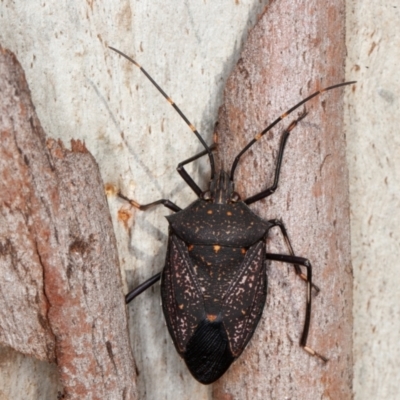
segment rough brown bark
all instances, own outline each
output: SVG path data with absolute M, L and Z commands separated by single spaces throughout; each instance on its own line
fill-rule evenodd
M 342 117 L 343 88 L 326 93 L 305 105 L 310 114 L 291 133 L 286 149 L 278 189 L 274 195 L 251 206 L 258 214 L 267 219 L 282 218 L 288 230 L 296 254 L 308 258 L 313 265 L 314 281 L 321 289 L 320 295 L 313 297 L 313 310 L 308 345 L 330 358 L 327 364 L 308 355 L 299 345 L 305 309 L 305 284 L 295 275 L 292 266 L 274 262 L 268 266 L 269 287 L 267 301 L 263 317 L 250 344 L 242 356 L 214 387 L 214 399 L 350 399 L 352 379 L 352 279 L 350 256 L 348 185 Z M 344 3 L 315 0 L 304 2 L 282 0 L 272 2 L 250 34 L 238 64 L 227 84 L 224 105 L 221 109 L 218 128 L 222 162 L 228 168 L 239 151 L 259 132 L 277 117 L 306 96 L 321 88 L 343 81 L 345 49 L 344 34 Z M 245 198 L 259 192 L 272 183 L 279 140 L 281 132 L 303 110 L 299 109 L 253 146 L 242 159 L 236 174 L 236 189 Z M 287 253 L 281 236 L 276 231 L 269 242 L 269 252 Z
M 81 142 L 72 142 L 72 149 L 68 150 L 59 142 L 46 138 L 35 113 L 23 71 L 12 53 L 0 47 L 0 285 L 0 343 L 22 353 L 44 360 L 57 363 L 66 399 L 136 399 L 135 368 L 128 339 L 127 322 L 115 238 L 102 182 L 96 162 Z

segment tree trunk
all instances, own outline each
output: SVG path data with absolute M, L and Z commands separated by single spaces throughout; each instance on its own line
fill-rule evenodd
M 57 364 L 65 399 L 79 399 L 136 398 L 135 369 L 128 338 L 127 321 L 115 238 L 102 182 L 96 162 L 81 141 L 72 141 L 72 150 L 67 150 L 60 141 L 47 139 L 35 112 L 23 71 L 12 53 L 0 47 L 0 135 L 0 258 L 1 278 L 0 341 L 3 346 L 8 346 L 26 355 Z
M 251 206 L 264 219 L 281 218 L 286 226 L 296 255 L 308 258 L 313 266 L 313 280 L 322 289 L 317 296 L 314 292 L 311 325 L 307 344 L 330 359 L 326 364 L 319 359 L 308 355 L 299 345 L 303 325 L 306 296 L 306 286 L 295 274 L 292 266 L 272 261 L 268 268 L 269 284 L 267 302 L 262 319 L 246 351 L 214 388 L 214 399 L 352 399 L 352 275 L 350 254 L 348 184 L 342 117 L 343 89 L 335 89 L 315 98 L 296 111 L 261 139 L 241 158 L 236 175 L 236 189 L 244 199 L 272 185 L 279 142 L 282 132 L 305 108 L 309 113 L 291 133 L 286 147 L 278 189 L 272 196 Z M 344 5 L 342 1 L 327 4 L 319 0 L 300 2 L 282 0 L 272 2 L 250 34 L 237 66 L 227 83 L 224 105 L 221 109 L 218 130 L 222 163 L 227 169 L 242 148 L 271 122 L 301 100 L 316 91 L 344 80 Z M 269 252 L 289 254 L 281 235 L 274 231 L 268 243 Z
M 212 130 L 226 77 L 235 64 L 243 42 L 266 0 L 206 2 L 185 2 L 182 7 L 160 1 L 148 2 L 131 1 L 114 3 L 78 2 L 58 3 L 53 0 L 27 8 L 21 0 L 0 6 L 0 40 L 17 54 L 26 72 L 41 122 L 49 134 L 66 142 L 73 138 L 83 139 L 100 166 L 103 180 L 144 204 L 165 196 L 183 208 L 195 198 L 194 194 L 175 172 L 176 163 L 200 151 L 201 146 L 184 123 L 138 71 L 106 48 L 110 44 L 135 57 L 177 103 L 210 144 Z M 298 345 L 303 323 L 305 284 L 296 277 L 291 265 L 272 263 L 269 267 L 269 292 L 263 319 L 246 351 L 225 378 L 215 386 L 214 397 L 227 399 L 301 397 L 348 398 L 351 375 L 350 328 L 351 300 L 348 249 L 343 235 L 347 235 L 346 170 L 343 163 L 344 151 L 341 133 L 341 89 L 325 94 L 306 105 L 311 114 L 292 132 L 286 149 L 279 188 L 272 197 L 250 206 L 265 218 L 281 217 L 287 227 L 297 255 L 308 257 L 314 266 L 314 279 L 322 291 L 314 298 L 309 345 L 331 359 L 326 366 L 306 354 Z M 313 91 L 342 79 L 344 50 L 342 2 L 326 3 L 312 1 L 299 5 L 286 1 L 276 0 L 266 10 L 250 37 L 235 76 L 250 75 L 242 87 L 232 78 L 228 86 L 241 103 L 234 107 L 234 98 L 228 96 L 225 112 L 221 114 L 220 153 L 227 167 L 247 141 L 290 106 Z M 210 399 L 212 388 L 205 387 L 194 380 L 177 354 L 165 327 L 160 306 L 159 286 L 155 285 L 129 306 L 132 345 L 138 370 L 138 392 L 141 399 Z M 162 208 L 146 213 L 133 210 L 110 195 L 109 201 L 118 243 L 125 291 L 160 271 L 165 259 L 167 224 L 163 216 L 169 212 Z M 261 190 L 271 181 L 279 134 L 298 114 L 299 109 L 254 146 L 242 159 L 236 175 L 237 190 L 245 197 Z M 203 188 L 208 174 L 207 160 L 200 160 L 200 165 L 188 166 L 188 170 Z M 287 252 L 275 230 L 268 244 L 270 252 Z M 13 386 L 21 385 L 21 369 L 18 374 Z M 230 135 L 223 136 L 228 116 Z M 55 398 L 50 396 L 18 396 L 22 398 Z M 346 279 L 343 293 L 339 288 Z M 283 341 L 277 351 L 277 340 Z

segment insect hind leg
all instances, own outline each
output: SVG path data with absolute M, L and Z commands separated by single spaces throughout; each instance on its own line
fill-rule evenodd
M 125 297 L 125 303 L 127 304 L 133 300 L 135 298 L 153 285 L 160 280 L 161 276 L 161 273 L 158 273 L 135 288 L 128 293 Z
M 300 342 L 300 346 L 311 355 L 315 356 L 327 363 L 328 359 L 311 348 L 307 344 L 307 340 L 310 326 L 311 314 L 311 297 L 312 275 L 312 268 L 311 264 L 308 259 L 296 256 L 290 255 L 274 254 L 270 253 L 266 253 L 266 259 L 271 260 L 288 263 L 294 265 L 303 265 L 307 270 L 307 288 L 306 307 L 306 311 L 304 324 L 302 336 Z
M 295 254 L 292 246 L 285 226 L 281 220 L 277 219 L 267 221 L 272 224 L 272 227 L 276 227 L 275 226 L 279 228 L 284 239 L 286 245 L 289 251 L 290 255 L 295 256 Z M 303 280 L 307 283 L 307 277 L 302 271 L 299 265 L 295 264 L 294 266 L 296 274 Z M 320 288 L 316 285 L 313 283 L 311 283 L 313 289 L 316 290 L 317 294 L 320 292 Z

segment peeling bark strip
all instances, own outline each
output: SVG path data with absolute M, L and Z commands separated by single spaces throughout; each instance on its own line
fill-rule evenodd
M 23 71 L 13 54 L 0 47 L 0 276 L 0 343 L 23 353 L 58 365 L 66 399 L 136 399 L 135 369 L 128 338 L 127 323 L 115 238 L 101 179 L 96 162 L 81 142 L 72 142 L 72 150 L 66 150 L 61 142 L 46 139 L 30 99 L 30 94 Z
M 285 152 L 279 186 L 274 195 L 251 206 L 263 218 L 282 218 L 288 230 L 296 255 L 309 258 L 313 266 L 313 280 L 322 290 L 314 299 L 309 339 L 309 345 L 330 359 L 326 365 L 306 354 L 299 345 L 305 308 L 305 285 L 295 275 L 292 268 L 276 263 L 269 265 L 267 304 L 261 321 L 251 342 L 241 357 L 214 386 L 213 399 L 351 399 L 352 369 L 352 280 L 350 255 L 348 184 L 342 117 L 342 104 L 343 88 L 322 95 L 306 104 L 309 115 L 291 132 Z M 220 110 L 218 131 L 220 156 L 225 167 L 232 164 L 234 157 L 258 132 L 300 100 L 317 90 L 333 84 L 343 82 L 345 49 L 344 36 L 344 1 L 328 2 L 314 0 L 303 2 L 288 0 L 273 1 L 250 34 L 237 66 L 227 83 L 224 106 Z M 276 156 L 281 132 L 299 115 L 295 112 L 251 148 L 240 161 L 237 172 L 237 191 L 245 198 L 257 193 L 272 183 Z M 268 242 L 269 252 L 286 252 L 282 237 L 277 234 Z

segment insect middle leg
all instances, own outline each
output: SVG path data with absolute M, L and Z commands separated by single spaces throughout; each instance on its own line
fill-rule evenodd
M 144 211 L 154 206 L 161 204 L 175 212 L 181 211 L 181 208 L 169 200 L 167 199 L 160 199 L 156 201 L 143 205 L 142 205 L 138 203 L 134 200 L 130 199 L 124 195 L 120 192 L 118 192 L 117 196 L 128 202 L 133 206 L 138 209 Z
M 300 346 L 306 351 L 310 354 L 319 358 L 326 362 L 329 360 L 311 348 L 307 346 L 307 340 L 309 331 L 311 316 L 311 302 L 312 272 L 312 268 L 311 264 L 308 259 L 292 255 L 286 255 L 278 254 L 266 253 L 266 259 L 278 261 L 288 263 L 294 265 L 303 265 L 307 270 L 307 274 L 306 278 L 307 284 L 306 309 L 306 313 L 302 336 L 300 342 Z
M 184 180 L 196 194 L 199 198 L 203 192 L 199 186 L 195 183 L 193 179 L 187 172 L 184 168 L 184 164 L 185 165 L 194 161 L 202 157 L 203 156 L 208 154 L 208 150 L 205 150 L 188 159 L 183 161 L 178 164 L 177 169 L 178 172 Z M 214 143 L 213 145 L 208 148 L 212 151 L 216 148 L 216 144 Z

